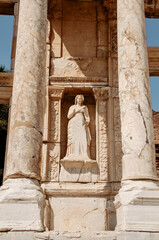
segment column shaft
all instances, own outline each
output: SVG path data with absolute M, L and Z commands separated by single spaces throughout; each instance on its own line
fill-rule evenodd
M 122 146 L 124 155 L 122 161 L 123 177 L 122 186 L 118 194 L 115 198 L 115 204 L 117 215 L 117 223 L 116 230 L 121 231 L 149 231 L 158 232 L 159 230 L 158 224 L 159 204 L 159 189 L 158 182 L 152 180 L 157 180 L 155 161 L 155 155 L 153 129 L 152 114 L 150 94 L 149 73 L 148 66 L 145 27 L 144 0 L 118 0 L 118 63 L 119 85 L 119 92 L 121 115 Z
M 121 114 L 122 147 L 123 149 L 123 180 L 128 179 L 156 179 L 155 153 L 152 116 L 151 99 L 150 95 L 149 72 L 146 41 L 145 26 L 144 1 L 142 0 L 118 0 L 118 63 L 119 85 L 119 91 Z
M 7 160 L 5 170 L 5 179 L 9 177 L 27 177 L 39 179 L 39 154 L 41 145 L 42 137 L 43 113 L 45 83 L 46 61 L 46 31 L 47 9 L 47 0 L 21 0 L 20 5 L 17 40 L 16 53 L 16 57 L 14 77 L 11 111 L 11 118 L 9 134 Z

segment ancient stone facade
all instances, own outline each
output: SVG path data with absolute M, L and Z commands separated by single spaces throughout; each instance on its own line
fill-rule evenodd
M 157 63 L 159 49 L 149 48 L 147 55 L 144 15 L 151 17 L 159 17 L 159 4 L 155 1 L 145 1 L 145 6 L 143 0 L 111 1 L 106 0 L 102 1 L 38 0 L 0 1 L 1 12 L 13 14 L 13 7 L 15 17 L 13 38 L 11 74 L 0 74 L 0 103 L 10 103 L 9 123 L 3 184 L 0 190 L 0 239 L 108 239 L 124 240 L 139 239 L 154 240 L 159 237 L 159 188 L 155 162 L 155 153 L 149 79 L 149 70 L 151 75 L 158 75 L 158 68 Z M 76 96 L 84 96 L 84 102 L 75 101 Z M 88 154 L 88 148 L 91 155 L 85 156 L 84 140 Z M 70 149 L 77 154 L 70 153 L 69 158 L 66 153 Z M 72 112 L 68 114 L 71 105 Z M 74 118 L 74 123 L 69 122 Z

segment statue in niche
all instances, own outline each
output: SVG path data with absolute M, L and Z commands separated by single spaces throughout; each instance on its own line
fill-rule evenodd
M 75 104 L 70 107 L 67 116 L 69 120 L 68 124 L 67 141 L 67 148 L 66 155 L 63 159 L 76 160 L 91 160 L 90 157 L 90 148 L 91 136 L 89 127 L 90 119 L 87 106 L 83 105 L 84 100 L 84 96 L 82 95 L 77 95 L 75 98 Z

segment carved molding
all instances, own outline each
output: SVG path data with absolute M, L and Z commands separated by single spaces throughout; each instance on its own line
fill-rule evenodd
M 109 99 L 109 97 L 115 98 L 117 97 L 118 99 L 119 95 L 119 91 L 118 88 L 114 87 L 105 87 L 101 88 L 93 88 L 94 96 L 96 100 L 105 100 Z
M 107 123 L 106 114 L 107 104 L 106 100 L 99 100 L 97 101 L 98 123 L 98 156 L 100 163 L 99 161 L 100 175 L 100 179 L 101 181 L 105 181 L 108 180 L 108 146 L 107 141 L 108 143 L 107 136 Z
M 51 101 L 50 104 L 50 138 L 51 142 L 56 142 L 58 141 L 59 143 L 60 133 L 59 124 L 60 120 L 59 105 L 59 101 L 57 100 L 55 101 Z
M 55 82 L 58 83 L 64 82 L 65 83 L 78 83 L 76 82 L 80 83 L 78 82 L 82 83 L 93 82 L 93 83 L 100 82 L 104 83 L 107 82 L 107 78 L 99 77 L 58 77 L 50 76 L 50 84 L 54 84 Z
M 106 87 L 102 88 L 93 88 L 94 95 L 96 100 L 96 122 L 97 130 L 96 128 L 97 140 L 97 145 L 96 143 L 97 151 L 97 160 L 99 165 L 100 173 L 100 180 L 103 181 L 107 181 L 108 179 L 108 150 L 107 123 L 107 101 L 110 95 L 110 89 L 109 87 Z
M 120 183 L 112 183 L 108 182 L 104 183 L 88 183 L 90 184 L 77 183 L 71 184 L 73 183 L 52 183 L 48 182 L 50 183 L 44 183 L 42 186 L 44 190 L 44 193 L 50 196 L 54 196 L 58 195 L 63 196 L 79 196 L 77 195 L 84 196 L 106 196 L 111 194 L 115 196 L 118 192 L 120 188 Z
M 59 168 L 60 152 L 60 148 L 59 144 L 50 144 L 50 146 L 48 152 L 48 179 L 52 181 L 58 181 L 59 172 Z
M 111 37 L 110 35 L 111 43 L 111 50 L 114 54 L 114 51 L 116 53 L 118 48 L 117 45 L 117 26 L 116 26 L 112 28 L 111 29 L 110 33 Z

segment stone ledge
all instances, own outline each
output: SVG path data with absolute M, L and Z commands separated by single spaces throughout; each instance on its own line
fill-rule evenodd
M 107 78 L 99 77 L 58 77 L 50 76 L 50 84 L 54 84 L 54 82 L 59 82 L 57 83 L 63 82 L 67 83 L 68 82 L 83 82 L 81 83 L 86 82 L 105 82 L 103 83 L 107 82 Z
M 25 232 L 12 232 L 0 233 L 0 240 L 69 240 L 67 239 L 76 240 L 89 240 L 87 239 L 96 240 L 145 240 L 158 240 L 159 238 L 159 233 L 155 233 L 137 232 L 115 232 L 111 231 L 91 232 L 58 232 L 54 231 L 39 233 L 33 232 L 29 232 L 23 231 Z
M 96 160 L 88 159 L 74 159 L 74 160 L 64 157 L 66 158 L 61 159 L 60 161 L 63 165 L 67 165 L 71 167 L 71 166 L 82 165 L 82 166 L 85 165 L 93 165 L 95 164 L 96 166 L 97 162 Z
M 43 188 L 45 194 L 51 196 L 75 196 L 105 196 L 109 195 L 115 196 L 118 192 L 120 187 L 120 183 L 105 183 L 107 182 L 101 183 L 85 183 L 87 184 L 79 183 L 60 183 L 50 182 L 46 182 L 42 184 L 42 188 Z

